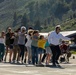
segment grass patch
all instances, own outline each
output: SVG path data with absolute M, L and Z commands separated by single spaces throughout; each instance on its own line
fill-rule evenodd
M 76 51 L 73 50 L 69 52 L 73 53 L 71 54 L 76 54 Z

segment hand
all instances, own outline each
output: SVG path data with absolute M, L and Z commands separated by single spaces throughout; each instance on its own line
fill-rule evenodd
M 11 39 L 14 39 L 14 36 L 12 36 Z

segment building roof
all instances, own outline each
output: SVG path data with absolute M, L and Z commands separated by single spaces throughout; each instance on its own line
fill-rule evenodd
M 76 31 L 62 31 L 64 32 L 60 32 L 65 36 L 70 36 L 74 34 L 76 34 Z
M 76 31 L 64 31 L 59 33 L 63 34 L 65 36 L 71 36 L 76 35 Z M 47 37 L 49 33 L 40 33 L 40 35 L 45 35 L 43 36 Z M 51 33 L 51 32 L 50 31 L 50 33 Z

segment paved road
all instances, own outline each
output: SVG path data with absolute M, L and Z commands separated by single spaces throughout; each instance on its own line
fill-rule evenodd
M 44 67 L 41 66 L 40 68 L 38 65 L 38 67 L 31 65 L 20 65 L 14 64 L 4 63 L 0 63 L 0 75 L 76 75 L 76 59 L 72 59 L 71 57 L 70 62 L 71 63 L 65 64 L 66 63 L 60 64 L 62 67 L 55 67 L 57 68 L 53 67 L 49 66 L 49 67 L 44 66 Z

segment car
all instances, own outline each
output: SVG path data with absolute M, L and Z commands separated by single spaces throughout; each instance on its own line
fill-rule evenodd
M 70 44 L 69 47 L 70 50 L 76 50 L 76 44 Z

